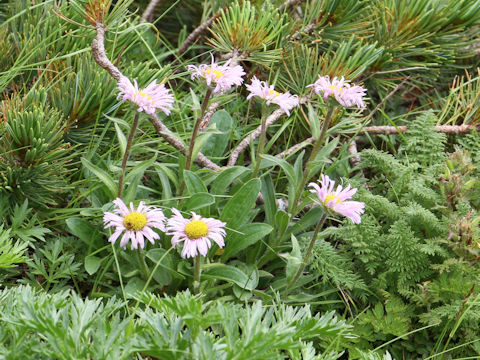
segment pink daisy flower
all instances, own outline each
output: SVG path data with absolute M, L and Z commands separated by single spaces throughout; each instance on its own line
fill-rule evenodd
M 131 249 L 144 248 L 145 244 L 144 238 L 146 238 L 154 245 L 154 240 L 160 238 L 159 234 L 151 229 L 155 228 L 165 233 L 165 222 L 166 218 L 160 209 L 150 206 L 145 206 L 145 202 L 140 202 L 136 211 L 132 202 L 129 209 L 126 205 L 119 197 L 112 202 L 118 207 L 111 212 L 105 212 L 103 219 L 105 225 L 105 229 L 111 227 L 115 227 L 114 233 L 109 237 L 108 241 L 114 244 L 121 234 L 125 231 L 120 241 L 120 246 L 125 249 L 130 239 L 131 241 Z
M 319 75 L 319 79 L 313 84 L 306 86 L 309 87 L 313 87 L 316 94 L 323 93 L 323 97 L 326 101 L 329 96 L 333 95 L 339 104 L 345 107 L 350 107 L 355 105 L 359 108 L 366 108 L 362 98 L 366 95 L 366 89 L 360 86 L 352 85 L 343 77 L 339 80 L 335 76 L 331 81 L 328 75 L 323 77 Z
M 309 191 L 316 194 L 322 204 L 336 212 L 349 218 L 353 223 L 358 224 L 362 221 L 360 216 L 364 211 L 365 204 L 363 202 L 353 201 L 344 201 L 349 199 L 357 192 L 357 188 L 351 189 L 349 184 L 344 190 L 339 184 L 334 192 L 334 188 L 335 182 L 331 180 L 328 176 L 322 174 L 320 183 L 321 187 L 317 184 L 312 182 L 308 185 L 313 188 Z
M 246 85 L 247 89 L 250 91 L 250 95 L 248 95 L 247 99 L 257 96 L 265 100 L 267 104 L 273 103 L 277 105 L 289 115 L 290 115 L 290 110 L 299 104 L 299 100 L 297 95 L 292 95 L 288 92 L 284 93 L 280 93 L 274 90 L 274 86 L 272 85 L 269 86 L 266 81 L 261 81 L 254 76 L 251 81 L 251 85 Z
M 159 109 L 163 111 L 167 115 L 169 115 L 174 101 L 174 98 L 169 89 L 166 88 L 164 84 L 157 84 L 155 79 L 145 89 L 139 89 L 136 79 L 133 85 L 127 77 L 122 76 L 118 83 L 118 87 L 119 93 L 118 98 L 120 98 L 124 101 L 128 100 L 139 106 L 138 111 L 143 111 L 148 114 L 154 114 Z
M 198 77 L 206 78 L 205 79 L 208 86 L 215 84 L 214 93 L 222 91 L 223 92 L 229 91 L 234 85 L 240 86 L 243 82 L 243 77 L 245 74 L 243 67 L 239 65 L 230 66 L 232 59 L 228 60 L 224 65 L 220 65 L 214 62 L 213 55 L 212 56 L 212 61 L 210 65 L 203 64 L 198 66 L 188 64 L 187 69 L 194 72 L 191 76 L 192 80 Z
M 224 238 L 226 234 L 224 227 L 227 223 L 211 218 L 204 218 L 192 211 L 192 219 L 185 219 L 177 209 L 173 208 L 172 211 L 174 214 L 167 222 L 167 235 L 172 235 L 172 246 L 174 247 L 183 240 L 184 244 L 181 254 L 182 258 L 194 257 L 198 254 L 206 256 L 209 248 L 211 247 L 211 240 L 218 244 L 219 248 L 224 248 Z

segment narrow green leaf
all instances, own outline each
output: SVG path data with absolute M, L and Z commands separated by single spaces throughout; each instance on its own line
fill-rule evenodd
M 66 224 L 70 232 L 88 245 L 93 245 L 97 241 L 101 240 L 101 236 L 96 227 L 95 227 L 89 222 L 83 219 L 74 217 L 66 219 Z
M 202 279 L 212 279 L 228 281 L 237 285 L 243 289 L 248 290 L 253 290 L 255 286 L 252 286 L 254 283 L 243 271 L 235 267 L 227 265 L 223 265 L 207 269 L 202 274 Z
M 188 211 L 190 210 L 194 210 L 203 208 L 211 205 L 215 203 L 215 198 L 211 195 L 207 193 L 201 192 L 191 195 L 191 196 L 185 203 L 184 207 L 183 208 Z
M 198 175 L 193 172 L 188 170 L 184 170 L 183 175 L 184 173 L 184 178 L 185 182 L 188 192 L 192 195 L 198 193 L 202 193 L 200 192 L 207 193 L 208 191 L 206 186 L 203 182 Z
M 117 123 L 114 123 L 114 125 L 116 132 L 122 156 L 125 153 L 127 141 L 126 137 L 122 131 Z
M 223 195 L 226 191 L 233 181 L 242 175 L 250 169 L 246 169 L 248 168 L 238 166 L 234 166 L 225 170 L 221 172 L 213 182 L 211 188 L 211 193 L 217 195 Z
M 240 251 L 254 244 L 261 239 L 270 233 L 274 228 L 268 224 L 260 223 L 253 223 L 246 225 L 242 226 L 242 233 L 229 232 L 229 236 L 227 238 L 226 244 L 222 258 L 224 260 L 236 254 Z
M 116 197 L 117 189 L 115 182 L 111 176 L 104 170 L 93 164 L 85 158 L 83 156 L 81 159 L 82 164 L 90 171 L 98 177 L 104 184 L 108 189 L 112 198 Z
M 227 223 L 227 226 L 234 229 L 238 229 L 241 224 L 247 219 L 249 211 L 255 206 L 256 200 L 261 187 L 261 181 L 258 179 L 251 179 L 239 189 L 235 195 L 228 201 L 221 214 L 221 220 Z
M 269 162 L 271 166 L 272 165 L 280 166 L 285 173 L 290 183 L 295 186 L 298 183 L 294 168 L 287 162 L 285 160 L 281 159 L 275 157 L 270 155 L 264 154 L 262 157 L 267 165 Z
M 283 257 L 287 259 L 286 274 L 288 283 L 294 276 L 300 267 L 302 263 L 302 259 L 299 245 L 296 238 L 292 233 L 291 237 L 292 245 L 292 250 L 290 254 L 284 254 Z

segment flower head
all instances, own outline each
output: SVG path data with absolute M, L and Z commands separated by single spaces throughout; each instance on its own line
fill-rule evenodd
M 175 214 L 167 221 L 167 235 L 173 235 L 172 240 L 172 246 L 176 246 L 180 242 L 185 242 L 181 254 L 182 258 L 194 257 L 199 254 L 206 256 L 212 240 L 221 248 L 224 246 L 224 238 L 226 234 L 224 227 L 227 223 L 211 218 L 204 218 L 191 211 L 192 219 L 185 219 L 177 209 L 173 208 L 172 211 Z
M 141 201 L 136 210 L 132 202 L 129 209 L 119 197 L 113 201 L 117 208 L 110 212 L 105 212 L 103 219 L 106 228 L 115 227 L 115 230 L 108 240 L 110 242 L 115 243 L 119 236 L 125 231 L 120 242 L 120 246 L 124 248 L 131 239 L 131 249 L 137 249 L 139 245 L 143 249 L 145 245 L 144 238 L 147 238 L 153 245 L 155 239 L 159 239 L 159 234 L 151 229 L 155 228 L 165 232 L 165 222 L 166 218 L 161 210 L 150 206 L 145 206 L 145 202 Z
M 319 75 L 319 79 L 313 84 L 306 86 L 309 87 L 313 87 L 316 94 L 323 93 L 323 97 L 325 100 L 331 95 L 333 95 L 339 104 L 345 107 L 350 107 L 355 105 L 359 108 L 365 108 L 362 97 L 366 96 L 366 89 L 360 86 L 352 85 L 343 77 L 339 80 L 335 76 L 331 81 L 328 75 L 323 77 Z
M 138 111 L 144 111 L 148 114 L 154 114 L 159 109 L 163 111 L 167 115 L 169 115 L 174 101 L 174 98 L 169 89 L 166 88 L 164 84 L 157 84 L 155 79 L 145 89 L 139 89 L 136 79 L 133 85 L 127 77 L 122 76 L 118 83 L 118 87 L 119 93 L 118 98 L 120 98 L 124 101 L 128 100 L 139 106 Z
M 308 185 L 311 187 L 310 192 L 315 193 L 318 197 L 322 204 L 336 212 L 349 218 L 353 223 L 358 224 L 362 221 L 360 216 L 364 211 L 365 204 L 363 202 L 353 201 L 344 201 L 351 198 L 356 193 L 357 189 L 355 188 L 352 189 L 349 184 L 344 190 L 340 184 L 334 191 L 335 182 L 331 180 L 328 176 L 322 174 L 320 183 L 321 187 L 317 184 L 312 182 Z
M 222 91 L 223 92 L 229 91 L 234 85 L 240 86 L 243 82 L 243 77 L 245 74 L 243 67 L 239 65 L 230 65 L 232 59 L 228 60 L 224 65 L 220 65 L 214 62 L 213 55 L 212 57 L 212 61 L 210 65 L 203 64 L 198 66 L 192 65 L 188 65 L 187 68 L 190 71 L 194 71 L 191 77 L 192 80 L 198 77 L 204 77 L 208 86 L 215 84 L 214 93 Z
M 280 93 L 275 90 L 273 85 L 269 86 L 266 81 L 261 81 L 254 76 L 252 79 L 251 84 L 246 86 L 250 93 L 247 98 L 248 99 L 257 96 L 265 100 L 267 104 L 273 103 L 279 105 L 281 109 L 285 111 L 290 116 L 290 110 L 299 104 L 299 100 L 297 95 L 292 95 L 288 92 L 284 93 Z

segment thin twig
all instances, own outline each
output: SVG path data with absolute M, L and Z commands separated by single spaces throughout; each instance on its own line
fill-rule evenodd
M 120 71 L 107 57 L 104 44 L 105 40 L 105 34 L 106 30 L 104 25 L 98 21 L 95 27 L 97 34 L 96 38 L 92 42 L 92 54 L 94 58 L 98 65 L 105 69 L 117 82 L 123 75 Z
M 227 166 L 230 167 L 235 165 L 237 161 L 239 156 L 250 144 L 254 140 L 260 136 L 262 127 L 260 124 L 252 133 L 242 140 L 232 152 L 229 159 Z M 275 110 L 271 115 L 267 117 L 265 124 L 267 128 L 277 121 L 281 116 L 285 114 L 285 111 L 280 108 Z M 308 100 L 308 96 L 307 96 L 300 99 L 299 104 L 304 104 Z
M 349 152 L 351 156 L 349 160 L 353 168 L 361 163 L 361 157 L 358 152 L 357 148 L 357 144 L 355 140 L 353 138 L 348 146 L 348 152 Z
M 315 140 L 315 138 L 314 137 L 310 137 L 300 143 L 299 143 L 280 153 L 274 156 L 278 158 L 283 158 L 288 156 L 294 153 L 300 149 L 314 142 Z
M 371 127 L 366 127 L 361 130 L 361 132 L 373 134 L 394 134 L 403 133 L 408 130 L 407 126 L 369 126 Z M 480 129 L 477 127 L 468 125 L 467 123 L 463 125 L 439 125 L 434 127 L 436 131 L 448 134 L 453 134 L 457 135 L 460 134 L 467 133 L 471 130 L 474 129 L 478 131 Z
M 124 76 L 120 71 L 107 57 L 104 45 L 106 28 L 102 23 L 98 22 L 95 27 L 97 35 L 92 44 L 92 53 L 94 58 L 98 65 L 105 69 L 117 82 Z M 170 144 L 185 155 L 187 154 L 185 145 L 178 139 L 171 132 L 163 123 L 156 114 L 149 118 L 158 134 Z M 213 170 L 218 170 L 221 168 L 206 157 L 206 156 L 199 152 L 195 161 L 198 164 L 203 167 Z
M 178 51 L 179 54 L 183 54 L 197 39 L 202 33 L 208 29 L 217 18 L 221 15 L 221 11 L 216 14 L 207 20 L 199 26 L 193 30 L 185 40 L 181 46 Z
M 123 189 L 123 180 L 125 175 L 127 162 L 130 152 L 137 126 L 138 126 L 139 114 L 140 113 L 136 112 L 134 118 L 130 131 L 125 150 L 121 166 L 121 171 L 118 182 L 118 186 L 117 197 L 121 198 L 122 193 Z
M 147 6 L 144 12 L 141 17 L 146 21 L 148 22 L 152 22 L 154 15 L 156 9 L 162 0 L 151 0 Z
M 295 32 L 290 38 L 290 40 L 297 40 L 304 34 L 308 35 L 312 33 L 315 28 L 316 24 L 314 23 L 313 23 L 300 30 Z
M 305 0 L 289 0 L 285 2 L 279 7 L 280 12 L 281 11 L 289 7 L 292 7 L 304 1 Z
M 170 130 L 163 123 L 155 113 L 150 120 L 155 128 L 158 134 L 170 144 L 185 155 L 187 155 L 186 147 L 180 140 L 176 138 Z M 213 170 L 218 170 L 221 168 L 206 157 L 206 156 L 199 152 L 195 160 L 196 163 L 205 168 Z
M 408 130 L 407 126 L 371 126 L 369 127 L 365 127 L 359 131 L 355 131 L 355 132 L 374 134 L 398 134 L 399 132 L 403 133 Z M 441 125 L 435 126 L 435 130 L 443 133 L 456 135 L 461 134 L 467 133 L 472 130 L 480 131 L 480 127 L 476 126 L 471 126 L 467 124 L 462 125 Z M 314 138 L 310 137 L 300 143 L 294 145 L 288 149 L 274 156 L 278 158 L 283 158 L 288 156 L 294 153 L 300 149 L 314 142 Z

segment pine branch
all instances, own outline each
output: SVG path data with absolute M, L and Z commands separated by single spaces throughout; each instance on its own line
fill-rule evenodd
M 148 22 L 152 22 L 154 15 L 156 9 L 162 0 L 151 0 L 147 6 L 144 12 L 141 17 L 143 19 Z
M 221 14 L 221 12 L 218 12 L 217 14 L 207 20 L 191 32 L 187 38 L 185 40 L 181 46 L 178 51 L 179 54 L 183 54 L 197 39 L 201 34 L 209 28 L 212 24 Z

